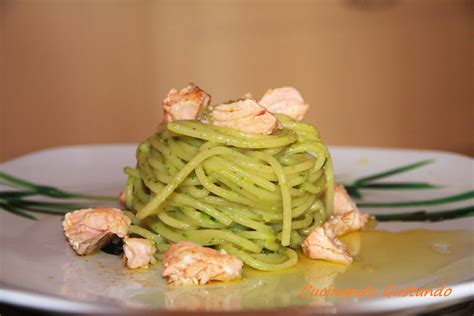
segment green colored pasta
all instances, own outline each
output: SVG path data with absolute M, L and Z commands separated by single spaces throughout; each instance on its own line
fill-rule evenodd
M 123 169 L 128 176 L 124 191 L 128 216 L 133 220 L 130 233 L 155 241 L 158 251 L 156 256 L 159 260 L 170 244 L 183 240 L 190 240 L 201 245 L 223 249 L 239 258 L 246 264 L 256 269 L 267 271 L 286 269 L 296 264 L 298 258 L 294 251 L 311 231 L 325 222 L 332 212 L 334 188 L 334 179 L 331 158 L 326 146 L 321 142 L 318 130 L 313 126 L 296 121 L 284 115 L 277 115 L 284 128 L 272 135 L 246 133 L 233 129 L 206 124 L 198 121 L 176 121 L 160 127 L 158 132 L 137 147 L 137 167 Z

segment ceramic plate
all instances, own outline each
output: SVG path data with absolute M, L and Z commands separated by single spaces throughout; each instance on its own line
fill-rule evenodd
M 361 194 L 359 202 L 363 210 L 379 216 L 381 220 L 372 231 L 351 234 L 343 238 L 356 259 L 351 266 L 304 260 L 297 267 L 278 273 L 264 273 L 246 269 L 243 281 L 187 288 L 168 287 L 160 276 L 160 266 L 156 265 L 148 271 L 127 271 L 119 257 L 101 252 L 90 256 L 79 257 L 74 254 L 64 239 L 61 224 L 62 216 L 35 214 L 37 221 L 0 210 L 1 273 L 0 298 L 2 302 L 61 312 L 114 312 L 133 309 L 230 311 L 277 310 L 319 311 L 384 312 L 410 308 L 426 310 L 472 298 L 474 290 L 473 218 L 466 209 L 472 213 L 473 159 L 463 156 L 444 152 L 364 148 L 332 147 L 331 151 L 335 163 L 336 177 L 339 182 L 352 186 L 353 194 Z M 0 171 L 35 182 L 49 185 L 73 192 L 116 196 L 123 186 L 126 178 L 121 170 L 125 165 L 135 166 L 135 145 L 102 145 L 58 148 L 35 153 L 1 164 Z M 354 186 L 356 180 L 401 166 L 421 162 L 402 172 L 390 172 L 381 178 L 367 179 Z M 416 288 L 409 293 L 422 295 L 402 295 L 406 288 Z M 400 183 L 411 183 L 402 189 Z M 356 188 L 362 182 L 365 188 Z

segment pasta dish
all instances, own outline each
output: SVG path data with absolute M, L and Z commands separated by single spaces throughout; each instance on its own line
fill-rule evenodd
M 194 84 L 183 89 L 171 91 L 163 102 L 163 120 L 156 133 L 138 145 L 136 153 L 137 165 L 124 169 L 128 177 L 121 199 L 123 209 L 103 208 L 80 210 L 67 214 L 63 224 L 67 238 L 76 252 L 81 255 L 88 254 L 117 238 L 123 239 L 124 259 L 129 268 L 144 268 L 161 261 L 163 275 L 173 285 L 204 284 L 210 281 L 225 281 L 241 277 L 243 264 L 261 271 L 283 270 L 294 266 L 298 260 L 298 248 L 309 258 L 349 264 L 353 261 L 338 237 L 361 228 L 368 222 L 368 215 L 359 211 L 342 186 L 335 184 L 331 156 L 316 127 L 300 121 L 308 108 L 298 91 L 290 87 L 271 89 L 258 102 L 248 94 L 238 100 L 212 105 L 208 94 Z

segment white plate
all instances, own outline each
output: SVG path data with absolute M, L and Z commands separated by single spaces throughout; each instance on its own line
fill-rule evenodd
M 289 276 L 265 275 L 235 284 L 216 284 L 199 288 L 185 289 L 170 289 L 161 278 L 158 266 L 148 271 L 128 272 L 118 257 L 102 253 L 86 257 L 78 257 L 71 251 L 63 236 L 60 216 L 44 215 L 37 221 L 29 220 L 0 210 L 1 275 L 0 301 L 47 310 L 69 312 L 113 312 L 130 309 L 191 309 L 244 311 L 258 309 L 280 310 L 285 309 L 311 310 L 364 312 L 373 311 L 381 312 L 410 308 L 422 308 L 427 309 L 468 299 L 474 295 L 473 280 L 474 271 L 472 250 L 438 268 L 437 272 L 421 278 L 415 277 L 411 280 L 404 280 L 404 284 L 416 284 L 421 287 L 432 283 L 440 277 L 439 271 L 457 271 L 456 276 L 449 279 L 452 294 L 444 298 L 434 297 L 415 298 L 409 297 L 389 298 L 379 295 L 369 299 L 347 298 L 321 301 L 311 298 L 303 300 L 298 298 L 298 291 L 282 281 Z M 461 155 L 430 151 L 335 147 L 330 150 L 334 158 L 337 178 L 347 184 L 356 178 L 405 164 L 427 159 L 434 159 L 435 163 L 403 174 L 391 177 L 390 181 L 419 181 L 442 184 L 443 188 L 432 190 L 394 191 L 365 191 L 364 201 L 390 201 L 435 198 L 473 190 L 473 159 Z M 126 179 L 121 169 L 126 165 L 135 166 L 135 145 L 102 145 L 69 147 L 40 151 L 0 165 L 0 170 L 31 181 L 54 186 L 70 191 L 83 193 L 116 195 L 121 190 Z M 474 224 L 473 217 L 431 223 L 409 222 L 386 222 L 378 224 L 377 229 L 396 231 L 420 228 L 435 230 L 467 230 L 472 243 Z M 429 211 L 444 210 L 472 205 L 472 199 L 445 205 L 426 207 Z M 369 209 L 370 213 L 387 212 L 405 212 L 421 209 L 417 207 L 400 209 Z M 335 284 L 341 284 L 345 273 L 336 273 Z M 416 262 L 419 258 L 405 258 Z

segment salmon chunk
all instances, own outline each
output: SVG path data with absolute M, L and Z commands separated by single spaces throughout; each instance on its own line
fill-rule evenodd
M 366 225 L 369 219 L 369 214 L 362 212 L 357 208 L 356 203 L 352 199 L 343 185 L 337 184 L 336 183 L 334 193 L 334 199 L 333 214 L 329 220 L 325 224 L 327 229 L 329 227 L 335 232 L 336 236 L 341 236 L 354 231 L 358 231 Z
M 350 264 L 353 260 L 351 256 L 347 251 L 345 246 L 334 234 L 331 230 L 327 230 L 323 227 L 318 227 L 308 235 L 301 245 L 305 256 L 312 259 L 319 259 L 344 264 Z
M 328 261 L 349 264 L 352 262 L 352 258 L 346 250 L 345 246 L 337 237 L 345 235 L 351 232 L 358 231 L 366 225 L 369 219 L 369 214 L 359 211 L 356 205 L 342 185 L 336 184 L 334 198 L 334 209 L 333 214 L 322 226 L 317 228 L 309 234 L 302 244 L 303 251 L 306 256 L 313 259 L 320 259 Z
M 126 206 L 126 202 L 125 198 L 126 198 L 125 194 L 123 191 L 119 193 L 119 202 L 122 207 L 125 207 Z
M 178 91 L 177 89 L 172 89 L 162 103 L 164 111 L 163 116 L 163 122 L 170 122 L 180 120 L 193 120 L 197 118 L 202 111 L 204 111 L 209 104 L 211 99 L 210 95 L 195 85 L 191 84 L 186 87 Z
M 263 107 L 258 104 L 254 99 L 241 99 L 233 102 L 213 106 L 209 109 L 206 119 L 212 124 L 219 126 L 227 127 L 237 129 L 244 132 L 262 134 L 271 134 L 281 127 L 281 126 L 277 118 Z
M 236 279 L 241 277 L 243 263 L 237 257 L 207 247 L 203 247 L 195 243 L 187 241 L 181 241 L 171 246 L 164 255 L 162 275 L 168 278 L 169 283 L 175 285 L 194 285 L 205 284 L 210 281 L 226 281 Z
M 265 107 L 269 111 L 273 113 L 280 113 L 285 114 L 289 116 L 298 121 L 302 120 L 304 115 L 308 109 L 309 105 L 305 103 L 301 95 L 295 88 L 291 87 L 283 87 L 281 88 L 271 89 L 266 92 L 264 96 L 260 99 L 259 104 Z
M 328 221 L 324 225 L 327 230 L 329 228 L 333 230 L 336 236 L 342 236 L 352 232 L 358 231 L 362 229 L 367 223 L 369 219 L 369 214 L 360 212 L 361 211 L 356 210 L 339 215 L 331 216 Z
M 353 211 L 358 211 L 358 209 L 355 203 L 350 196 L 344 186 L 339 184 L 335 184 L 334 193 L 334 199 L 333 214 L 336 215 L 342 214 Z
M 108 243 L 116 236 L 122 238 L 126 236 L 131 221 L 120 209 L 112 208 L 89 208 L 67 213 L 63 222 L 64 232 L 71 246 L 78 255 L 86 255 L 91 253 Z
M 123 246 L 124 252 L 124 257 L 127 267 L 131 269 L 144 268 L 148 268 L 149 264 L 153 264 L 157 261 L 154 257 L 156 250 L 155 245 L 153 241 L 141 238 L 133 238 L 125 237 Z

